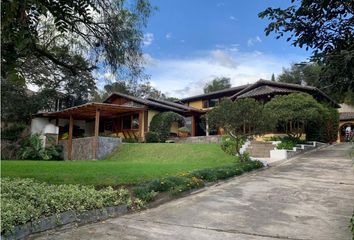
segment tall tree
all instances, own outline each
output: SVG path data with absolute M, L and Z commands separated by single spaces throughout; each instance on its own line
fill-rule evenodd
M 207 93 L 216 91 L 226 89 L 231 87 L 230 78 L 224 77 L 219 77 L 212 80 L 212 81 L 207 84 L 206 85 L 204 88 L 204 93 Z
M 318 0 L 311 1 L 307 0 L 292 0 L 292 5 L 285 9 L 277 8 L 268 8 L 259 14 L 259 18 L 268 18 L 270 22 L 265 30 L 267 36 L 273 31 L 277 36 L 275 38 L 287 37 L 287 41 L 291 41 L 293 46 L 305 47 L 313 51 L 312 60 L 323 64 L 321 80 L 321 87 L 337 88 L 337 92 L 343 92 L 349 89 L 354 89 L 354 5 L 352 0 L 332 0 L 328 1 Z
M 273 73 L 271 77 L 271 81 L 275 82 L 276 80 L 274 73 Z
M 211 127 L 218 128 L 223 128 L 230 137 L 233 138 L 236 144 L 236 152 L 240 157 L 242 161 L 247 159 L 240 153 L 241 144 L 247 137 L 263 133 L 267 131 L 272 129 L 272 117 L 270 113 L 266 113 L 261 103 L 251 98 L 247 98 L 245 99 L 240 99 L 233 102 L 233 101 L 229 99 L 225 99 L 216 107 L 207 113 L 207 118 L 209 123 Z

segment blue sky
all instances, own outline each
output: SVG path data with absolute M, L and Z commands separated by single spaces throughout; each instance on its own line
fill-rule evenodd
M 261 78 L 270 79 L 272 73 L 279 74 L 283 67 L 289 67 L 290 63 L 308 60 L 310 53 L 302 49 L 293 47 L 285 38 L 276 40 L 274 35 L 265 36 L 264 31 L 267 21 L 259 19 L 257 14 L 268 7 L 286 7 L 290 5 L 290 0 L 249 0 L 245 1 L 227 0 L 151 0 L 152 4 L 158 8 L 150 19 L 145 32 L 143 51 L 146 61 L 146 73 L 150 75 L 150 82 L 158 89 L 170 96 L 183 97 L 202 93 L 204 84 L 216 77 L 230 77 L 233 86 L 254 82 Z

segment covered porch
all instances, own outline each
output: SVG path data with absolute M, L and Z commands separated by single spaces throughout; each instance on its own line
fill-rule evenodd
M 126 106 L 101 103 L 89 103 L 86 104 L 66 109 L 61 111 L 48 113 L 43 113 L 41 116 L 56 120 L 56 126 L 59 126 L 59 121 L 65 120 L 68 121 L 67 139 L 59 141 L 64 147 L 65 159 L 70 160 L 74 159 L 73 156 L 77 156 L 76 151 L 80 151 L 80 148 L 85 148 L 85 153 L 89 152 L 92 154 L 86 155 L 93 159 L 97 159 L 101 158 L 99 145 L 102 144 L 102 136 L 110 137 L 112 143 L 117 142 L 113 138 L 119 138 L 122 133 L 126 139 L 127 137 L 136 138 L 140 143 L 144 138 L 144 115 L 146 111 L 145 107 Z M 83 122 L 85 126 L 85 138 L 76 133 L 74 137 L 74 128 L 76 122 Z M 78 139 L 82 139 L 79 144 Z M 75 142 L 73 145 L 73 139 Z

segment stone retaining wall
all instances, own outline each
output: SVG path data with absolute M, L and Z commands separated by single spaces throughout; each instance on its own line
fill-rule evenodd
M 14 240 L 27 239 L 29 235 L 39 234 L 42 232 L 58 228 L 63 228 L 66 226 L 78 226 L 86 224 L 104 220 L 110 218 L 119 216 L 123 214 L 127 213 L 128 209 L 127 205 L 119 205 L 121 206 L 106 207 L 106 208 L 90 210 L 85 212 L 77 213 L 73 211 L 69 211 L 48 217 L 44 217 L 36 221 L 30 222 L 19 226 L 15 226 L 13 233 L 9 235 L 1 236 L 1 238 L 5 239 Z
M 193 137 L 181 138 L 175 139 L 175 142 L 178 143 L 213 143 L 221 143 L 221 136 L 219 135 L 212 135 L 210 136 L 201 136 Z
M 90 160 L 95 159 L 94 155 L 93 150 L 94 137 L 87 137 L 81 138 L 73 139 L 72 144 L 72 160 Z M 120 138 L 106 137 L 98 137 L 97 155 L 97 159 L 103 159 L 113 151 L 116 147 L 122 143 L 122 141 Z M 68 159 L 68 149 L 67 151 L 68 140 L 62 140 L 58 143 L 63 146 L 64 161 Z

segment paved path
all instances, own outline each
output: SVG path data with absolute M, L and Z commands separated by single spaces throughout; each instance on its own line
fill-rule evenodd
M 354 208 L 354 175 L 351 161 L 348 155 L 348 151 L 351 146 L 347 144 L 340 144 L 307 154 L 297 159 L 290 160 L 267 170 L 255 172 L 207 189 L 206 191 L 170 202 L 153 209 L 94 224 L 89 225 L 43 237 L 40 239 L 97 239 L 101 240 L 120 239 L 196 239 L 200 240 L 207 239 L 243 239 L 247 240 L 254 239 L 264 240 L 285 239 L 351 239 L 349 220 Z

